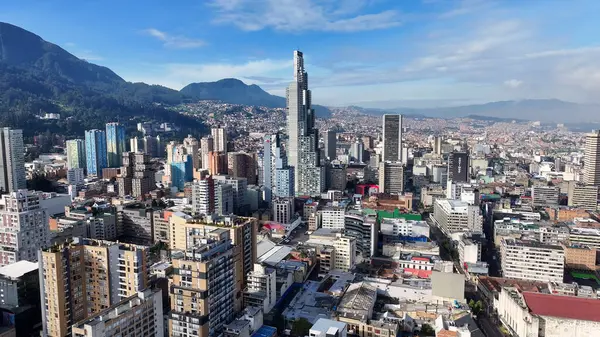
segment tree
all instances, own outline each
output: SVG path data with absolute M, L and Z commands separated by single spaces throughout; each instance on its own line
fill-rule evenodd
M 297 321 L 296 319 L 292 325 L 291 334 L 291 335 L 295 337 L 301 337 L 308 336 L 309 334 L 310 329 L 312 325 L 307 319 L 303 318 L 299 318 Z
M 482 311 L 483 305 L 480 299 L 476 302 L 472 299 L 471 299 L 468 304 L 471 309 L 471 310 L 473 313 L 473 314 L 477 315 Z
M 435 336 L 435 331 L 433 327 L 431 325 L 427 324 L 422 324 L 420 331 L 420 334 L 424 336 Z

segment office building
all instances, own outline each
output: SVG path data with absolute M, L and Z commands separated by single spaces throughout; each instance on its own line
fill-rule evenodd
M 320 262 L 320 274 L 331 272 L 331 270 L 337 270 L 346 272 L 350 272 L 354 268 L 356 261 L 356 238 L 342 234 L 342 230 L 320 228 L 313 232 L 310 236 L 309 240 L 304 243 L 308 246 L 313 247 L 317 250 L 317 256 Z
M 545 206 L 553 207 L 557 207 L 559 203 L 560 189 L 554 186 L 533 186 L 532 189 L 532 203 L 534 207 L 547 207 Z
M 159 289 L 155 290 L 147 289 L 127 298 L 122 301 L 88 317 L 72 326 L 72 337 L 95 337 L 118 336 L 149 336 L 160 337 L 164 336 L 164 324 L 162 294 Z
M 176 187 L 179 191 L 183 191 L 186 182 L 191 182 L 193 179 L 193 162 L 192 155 L 188 154 L 184 146 L 182 145 L 177 145 L 171 144 L 168 147 L 168 156 L 167 160 L 170 168 L 171 186 Z
M 254 157 L 247 153 L 243 152 L 231 152 L 227 154 L 227 166 L 228 164 L 227 174 L 235 178 L 245 178 L 249 184 L 256 184 L 257 180 L 256 161 Z
M 25 165 L 24 155 L 25 151 L 23 140 L 23 135 L 22 130 L 14 129 L 5 127 L 0 129 L 1 134 L 0 135 L 1 146 L 0 151 L 0 192 L 11 192 L 26 188 Z
M 84 169 L 82 168 L 72 168 L 67 170 L 67 180 L 70 186 L 71 185 L 82 185 L 84 182 L 85 176 Z
M 276 282 L 277 280 L 276 270 L 259 264 L 254 264 L 254 270 L 247 275 L 247 287 L 244 291 L 244 306 L 248 307 L 249 306 L 263 309 L 263 313 L 269 313 L 274 307 L 277 302 L 277 286 Z
M 379 189 L 380 193 L 391 194 L 402 194 L 404 191 L 404 165 L 399 162 L 381 162 L 379 165 Z
M 273 217 L 273 221 L 277 223 L 284 224 L 291 224 L 292 220 L 295 213 L 294 206 L 294 198 L 277 198 L 272 201 Z
M 333 160 L 337 158 L 336 149 L 337 151 L 337 135 L 335 131 L 333 130 L 327 130 L 325 134 L 324 141 L 324 143 L 325 157 L 329 159 L 329 160 Z
M 0 266 L 5 266 L 23 260 L 37 262 L 37 251 L 45 247 L 50 244 L 49 221 L 48 210 L 40 205 L 40 195 L 32 193 L 27 190 L 19 190 L 2 196 L 2 208 L 0 208 L 0 217 L 3 221 L 0 225 L 0 237 L 4 238 L 0 243 Z
M 597 186 L 600 185 L 600 130 L 595 130 L 595 131 L 586 135 L 585 143 L 584 164 L 584 183 L 587 185 L 593 185 Z
M 122 166 L 120 170 L 120 174 L 116 180 L 119 190 L 119 196 L 132 196 L 136 198 L 142 197 L 146 195 L 151 191 L 155 189 L 155 173 L 150 162 L 150 156 L 142 152 L 123 152 Z
M 481 260 L 481 245 L 478 243 L 470 239 L 463 235 L 458 242 L 457 248 L 460 262 L 463 267 L 466 263 L 475 264 Z
M 543 282 L 554 282 L 563 283 L 564 271 L 565 256 L 563 248 L 560 246 L 544 244 L 533 241 L 526 241 L 515 239 L 503 239 L 500 249 L 502 276 L 508 278 L 520 279 Z
M 436 136 L 434 137 L 433 148 L 433 153 L 439 156 L 443 155 L 442 154 L 442 137 L 440 136 Z
M 288 165 L 287 158 L 283 151 L 280 136 L 278 133 L 273 135 L 265 135 L 263 141 L 262 155 L 260 158 L 260 163 L 259 167 L 260 171 L 258 183 L 264 186 L 265 190 L 265 200 L 270 203 L 273 197 L 277 182 L 277 169 L 285 169 L 290 168 Z
M 81 321 L 135 295 L 148 287 L 148 263 L 149 251 L 148 247 L 106 241 L 87 239 L 76 239 L 72 242 L 49 247 L 39 251 L 40 271 L 40 287 L 42 303 L 46 303 L 42 312 L 43 335 L 51 337 L 72 336 L 71 325 Z
M 319 211 L 321 222 L 321 227 L 327 229 L 332 229 L 343 230 L 345 225 L 345 216 L 346 212 L 344 207 L 332 206 L 328 206 L 323 209 Z
M 145 152 L 143 138 L 140 138 L 136 136 L 137 137 L 130 138 L 129 143 L 129 152 Z
M 341 166 L 333 166 L 329 168 L 329 172 L 330 176 L 328 189 L 330 190 L 345 191 L 346 189 L 348 179 L 347 176 L 347 171 L 346 166 L 339 165 Z
M 294 168 L 292 167 L 288 167 L 284 168 L 279 168 L 275 169 L 275 189 L 273 193 L 275 197 L 283 198 L 292 197 L 295 195 L 294 188 L 294 179 L 295 181 Z
M 434 211 L 432 219 L 438 228 L 439 228 L 447 235 L 459 232 L 482 233 L 483 218 L 480 211 L 479 206 L 471 205 L 465 202 L 449 199 L 436 199 L 434 203 Z
M 228 142 L 227 131 L 225 128 L 221 127 L 211 128 L 211 134 L 214 141 L 214 151 L 225 153 L 229 152 L 228 151 Z
M 228 176 L 222 175 L 214 175 L 213 178 L 215 181 L 221 184 L 227 184 L 231 186 L 232 192 L 232 201 L 233 203 L 231 207 L 234 213 L 238 214 L 242 211 L 245 204 L 245 198 L 248 184 L 246 178 L 236 178 Z
M 215 151 L 214 143 L 214 139 L 211 135 L 201 138 L 200 142 L 200 146 L 201 160 L 202 168 L 207 169 L 208 169 L 209 161 L 208 154 L 211 152 Z
M 457 183 L 466 183 L 470 181 L 469 166 L 470 168 L 469 159 L 469 154 L 465 152 L 450 152 L 448 159 L 448 180 Z
M 598 204 L 599 186 L 589 185 L 577 185 L 571 186 L 568 190 L 568 206 L 580 208 L 584 209 L 587 211 L 596 211 Z
M 216 336 L 223 332 L 225 325 L 234 320 L 235 282 L 235 262 L 234 257 L 235 251 L 229 236 L 229 231 L 225 229 L 215 229 L 204 234 L 203 237 L 193 249 L 173 253 L 172 260 L 174 271 L 170 288 L 171 310 L 169 317 L 169 336 L 188 337 L 196 336 L 203 337 Z
M 215 180 L 214 189 L 215 189 L 214 196 L 214 213 L 217 215 L 230 215 L 234 214 L 234 191 L 232 185 L 222 181 Z
M 195 171 L 201 168 L 201 164 L 200 144 L 196 138 L 192 137 L 192 135 L 188 135 L 183 141 L 183 145 L 186 149 L 186 153 L 192 157 L 192 161 L 193 171 Z
M 66 141 L 66 149 L 68 169 L 72 169 L 79 168 L 84 169 L 86 168 L 86 164 L 85 141 L 82 139 L 75 139 Z
M 360 252 L 363 257 L 369 257 L 377 254 L 378 247 L 379 227 L 375 217 L 366 217 L 362 212 L 350 211 L 345 214 L 345 221 L 344 234 L 347 236 L 356 238 L 356 246 L 357 252 Z
M 593 248 L 600 249 L 600 229 L 596 228 L 588 228 L 574 227 L 570 227 L 569 230 L 568 239 L 571 244 L 579 245 Z
M 216 175 L 227 174 L 228 169 L 227 164 L 227 153 L 214 151 L 208 153 L 208 170 L 210 175 Z
M 117 206 L 117 228 L 119 228 L 119 241 L 129 243 L 151 246 L 153 243 L 153 209 L 143 204 L 137 204 L 121 205 Z
M 120 167 L 122 163 L 122 155 L 126 150 L 126 144 L 125 127 L 118 123 L 106 123 L 106 139 L 107 159 L 108 167 Z
M 257 233 L 257 219 L 253 218 L 246 218 L 234 216 L 220 217 L 216 216 L 206 217 L 191 217 L 184 214 L 174 213 L 169 220 L 170 224 L 170 238 L 169 247 L 174 250 L 192 250 L 199 244 L 203 242 L 205 234 L 216 229 L 225 229 L 229 231 L 229 235 L 235 248 L 234 249 L 235 293 L 235 311 L 238 312 L 242 309 L 243 293 L 245 286 L 245 276 L 252 271 L 257 257 L 257 245 L 256 241 Z
M 152 157 L 163 157 L 164 155 L 164 145 L 160 140 L 160 136 L 152 137 L 154 136 L 151 136 L 147 135 L 143 137 L 143 152 L 144 152 Z
M 356 163 L 363 163 L 364 144 L 362 143 L 362 139 L 358 139 L 351 145 L 351 149 L 350 153 L 352 161 Z
M 402 150 L 403 146 L 402 141 L 402 135 L 403 119 L 402 115 L 396 114 L 385 114 L 383 117 L 383 150 L 382 161 L 398 162 L 402 162 Z
M 362 138 L 362 142 L 364 146 L 365 150 L 372 150 L 374 147 L 373 138 L 370 136 L 363 136 Z
M 308 75 L 304 67 L 303 53 L 299 51 L 294 51 L 294 80 L 288 87 L 286 91 L 288 110 L 287 118 L 288 138 L 287 150 L 288 164 L 294 168 L 295 180 L 295 191 L 296 195 L 318 196 L 323 191 L 325 183 L 325 175 L 324 168 L 320 166 L 320 151 L 318 147 L 319 136 L 318 131 L 315 127 L 315 115 L 312 105 L 311 92 L 308 88 Z
M 85 147 L 87 175 L 101 176 L 102 173 L 102 169 L 108 167 L 107 152 L 106 133 L 101 130 L 94 129 L 94 130 L 85 130 Z
M 402 218 L 383 218 L 380 222 L 380 230 L 381 234 L 390 236 L 395 237 L 424 237 L 429 238 L 430 234 L 429 225 L 425 221 L 409 220 Z

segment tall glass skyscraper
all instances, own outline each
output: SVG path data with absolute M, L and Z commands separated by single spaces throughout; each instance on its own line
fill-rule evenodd
M 106 142 L 108 167 L 120 167 L 122 163 L 122 153 L 126 152 L 126 148 L 125 127 L 118 123 L 106 123 Z
M 106 134 L 103 130 L 94 129 L 85 131 L 85 147 L 87 172 L 90 175 L 102 176 L 102 169 L 108 167 L 107 160 L 107 151 Z
M 303 54 L 299 51 L 294 51 L 294 80 L 288 87 L 286 91 L 287 100 L 288 104 L 287 108 L 288 148 L 287 150 L 289 166 L 294 167 L 295 191 L 296 195 L 302 195 L 317 196 L 323 191 L 325 183 L 324 175 L 324 167 L 320 167 L 320 152 L 318 148 L 318 142 L 319 138 L 318 131 L 315 127 L 315 113 L 311 106 L 311 92 L 308 88 L 308 75 L 304 68 Z
M 82 139 L 74 139 L 66 141 L 66 147 L 68 166 L 69 169 L 81 168 L 84 169 L 86 168 L 85 141 Z

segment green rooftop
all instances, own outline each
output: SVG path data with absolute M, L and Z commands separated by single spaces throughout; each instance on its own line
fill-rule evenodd
M 420 221 L 422 220 L 422 216 L 419 214 L 417 214 L 401 213 L 399 209 L 396 208 L 393 212 L 383 211 L 377 211 L 377 216 L 379 221 L 380 220 L 386 218 L 402 218 L 407 220 Z

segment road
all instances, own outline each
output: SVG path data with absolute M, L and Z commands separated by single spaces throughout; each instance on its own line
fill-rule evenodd
M 481 315 L 477 320 L 478 325 L 487 337 L 506 337 L 498 328 L 498 327 L 491 322 L 490 319 Z

